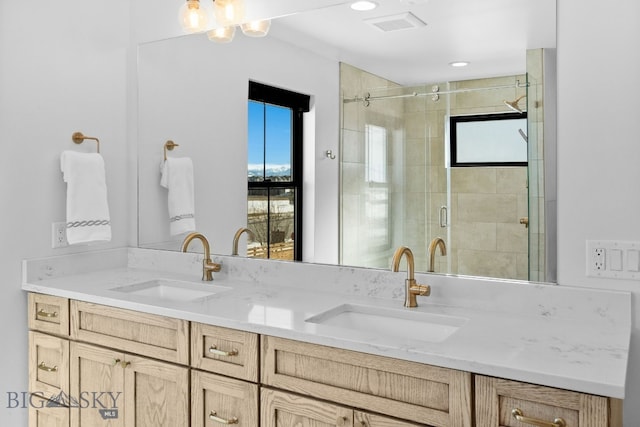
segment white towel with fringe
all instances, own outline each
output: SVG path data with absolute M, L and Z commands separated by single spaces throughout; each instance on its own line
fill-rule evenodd
M 160 185 L 168 189 L 168 205 L 170 234 L 173 236 L 188 232 L 195 231 L 195 214 L 193 161 L 187 157 L 177 158 L 171 157 L 162 163 L 161 168 L 162 175 Z
M 61 168 L 63 175 L 63 180 L 67 183 L 66 218 L 67 240 L 69 244 L 87 243 L 98 241 L 111 241 L 111 230 L 108 203 L 104 161 L 101 155 L 97 153 L 81 153 L 73 151 L 64 151 L 61 155 Z

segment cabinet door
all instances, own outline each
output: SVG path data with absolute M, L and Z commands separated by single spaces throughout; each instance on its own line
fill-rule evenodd
M 258 385 L 195 370 L 191 374 L 192 380 L 192 427 L 213 427 L 225 424 L 234 424 L 239 427 L 258 427 Z
M 620 401 L 609 399 L 604 397 L 495 378 L 476 376 L 476 426 L 481 427 L 520 427 L 524 425 L 562 425 L 561 418 L 566 427 L 622 427 Z M 517 420 L 513 413 L 515 411 L 526 419 Z
M 333 404 L 274 390 L 262 388 L 261 393 L 261 427 L 351 427 L 353 423 L 353 411 L 349 409 Z
M 122 364 L 125 355 L 122 353 L 81 343 L 72 342 L 70 346 L 70 385 L 71 393 L 69 406 L 71 406 L 71 427 L 124 427 L 124 370 Z
M 189 427 L 189 373 L 188 368 L 174 365 L 141 357 L 125 354 L 124 362 L 122 366 L 124 374 L 124 418 L 126 427 Z
M 53 406 L 49 405 L 49 402 L 42 399 L 37 399 L 33 398 L 29 410 L 29 427 L 69 427 L 69 407 Z
M 29 389 L 31 393 L 34 393 L 48 399 L 58 397 L 59 393 L 63 392 L 68 395 L 69 393 L 69 340 L 32 331 L 29 331 Z

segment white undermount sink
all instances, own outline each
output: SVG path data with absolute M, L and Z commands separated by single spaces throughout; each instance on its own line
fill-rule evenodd
M 366 333 L 429 342 L 440 342 L 445 340 L 469 320 L 463 317 L 435 314 L 415 311 L 411 309 L 394 309 L 352 304 L 343 304 L 306 319 L 306 322 L 365 332 Z
M 113 288 L 111 290 L 138 296 L 147 297 L 171 301 L 192 302 L 208 298 L 216 294 L 229 290 L 232 288 L 217 285 L 199 284 L 189 282 L 167 279 L 154 279 L 151 280 Z

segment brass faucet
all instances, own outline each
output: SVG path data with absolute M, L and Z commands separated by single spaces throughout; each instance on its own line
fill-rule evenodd
M 250 229 L 246 228 L 242 228 L 238 229 L 234 236 L 233 241 L 232 254 L 231 252 L 231 256 L 238 255 L 238 251 L 239 239 L 244 232 L 253 239 L 255 239 L 255 235 L 254 234 Z
M 417 284 L 414 275 L 414 257 L 412 251 L 407 247 L 401 246 L 394 253 L 392 261 L 392 271 L 398 272 L 400 262 L 403 255 L 406 255 L 407 261 L 407 278 L 405 281 L 405 299 L 404 306 L 410 308 L 417 307 L 417 302 L 416 295 L 426 296 L 430 295 L 430 286 Z
M 435 272 L 434 266 L 435 258 L 435 251 L 439 246 L 440 252 L 442 256 L 446 255 L 446 246 L 444 240 L 439 237 L 435 237 L 430 243 L 428 249 L 429 254 L 430 258 L 428 272 Z
M 210 249 L 209 242 L 203 234 L 196 232 L 194 232 L 187 235 L 182 243 L 181 252 L 187 252 L 187 249 L 192 240 L 199 239 L 202 243 L 204 249 L 203 270 L 203 274 L 202 281 L 213 281 L 212 272 L 219 272 L 221 269 L 221 264 L 213 263 L 210 257 Z

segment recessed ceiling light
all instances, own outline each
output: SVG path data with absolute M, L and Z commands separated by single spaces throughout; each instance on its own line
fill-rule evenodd
M 457 61 L 449 63 L 450 66 L 455 67 L 465 67 L 469 65 L 469 62 L 465 61 Z
M 350 5 L 351 9 L 358 11 L 367 11 L 375 9 L 378 5 L 378 4 L 372 1 L 364 0 L 360 0 L 362 1 L 357 1 L 353 3 Z

